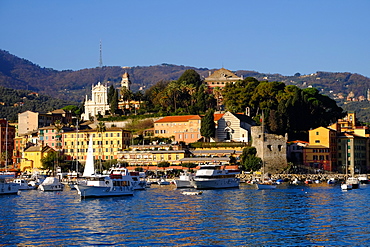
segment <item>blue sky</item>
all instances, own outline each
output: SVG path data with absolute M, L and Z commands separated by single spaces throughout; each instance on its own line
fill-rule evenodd
M 296 73 L 309 74 L 318 71 L 358 73 L 370 77 L 370 14 L 370 1 L 366 0 L 351 1 L 337 0 L 312 0 L 308 1 L 298 0 L 257 0 L 222 1 L 182 0 L 163 1 L 159 0 L 137 0 L 133 1 L 115 0 L 65 0 L 61 1 L 39 0 L 0 0 L 0 48 L 43 67 L 61 70 L 69 69 L 76 70 L 99 66 L 99 44 L 101 39 L 103 50 L 103 66 L 148 66 L 166 63 L 212 69 L 224 67 L 231 70 L 252 70 L 264 73 L 279 73 L 285 75 L 292 75 Z

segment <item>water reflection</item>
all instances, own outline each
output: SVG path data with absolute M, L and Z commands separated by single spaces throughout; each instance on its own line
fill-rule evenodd
M 339 187 L 290 187 L 267 191 L 256 190 L 244 185 L 240 189 L 220 190 L 207 190 L 201 195 L 192 196 L 184 195 L 172 186 L 154 186 L 146 191 L 138 191 L 131 197 L 124 197 L 80 200 L 75 191 L 66 190 L 58 193 L 54 192 L 27 191 L 18 196 L 0 197 L 2 208 L 0 212 L 0 233 L 5 245 L 37 245 L 41 246 L 60 245 L 129 245 L 133 246 L 170 245 L 176 246 L 203 245 L 229 246 L 244 245 L 285 245 L 289 242 L 293 245 L 365 245 L 370 239 L 366 233 L 370 230 L 366 220 L 370 215 L 366 207 L 370 190 L 366 187 L 342 193 Z

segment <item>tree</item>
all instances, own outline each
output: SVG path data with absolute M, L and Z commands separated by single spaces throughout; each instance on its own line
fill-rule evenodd
M 113 99 L 114 95 L 116 91 L 116 90 L 112 84 L 109 88 L 107 98 L 109 105 Z
M 262 161 L 259 157 L 255 157 L 257 152 L 255 147 L 247 147 L 243 149 L 243 152 L 240 158 L 241 158 L 241 164 L 244 170 L 249 171 L 256 171 L 262 168 Z
M 199 87 L 202 83 L 202 81 L 199 74 L 194 70 L 192 69 L 188 69 L 177 79 L 178 83 L 184 83 L 188 85 L 192 85 L 196 87 Z
M 117 113 L 118 107 L 118 95 L 117 90 L 114 90 L 114 94 L 111 99 L 110 103 L 110 107 L 111 115 L 115 115 L 116 111 Z
M 214 111 L 213 109 L 209 109 L 204 116 L 201 121 L 201 127 L 200 132 L 203 137 L 205 137 L 206 141 L 209 142 L 211 137 L 212 138 L 215 137 L 215 128 L 214 115 Z
M 46 170 L 53 170 L 56 168 L 54 167 L 56 163 L 59 164 L 63 162 L 64 158 L 60 155 L 59 156 L 58 152 L 52 151 L 53 152 L 48 152 L 47 155 L 42 158 L 41 159 L 42 168 Z
M 157 166 L 163 168 L 169 167 L 170 165 L 170 163 L 166 161 L 162 161 L 158 163 Z

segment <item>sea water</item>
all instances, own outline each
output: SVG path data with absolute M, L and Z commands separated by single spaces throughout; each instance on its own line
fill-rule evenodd
M 80 199 L 75 190 L 65 189 L 60 192 L 22 191 L 20 195 L 0 196 L 0 246 L 336 246 L 340 245 L 363 246 L 370 244 L 370 212 L 368 204 L 370 197 L 370 185 L 362 185 L 358 190 L 342 191 L 339 186 L 318 185 L 306 186 L 286 186 L 272 190 L 256 190 L 253 186 L 242 184 L 239 189 L 206 190 L 200 195 L 184 195 L 172 186 L 153 186 L 145 191 L 135 191 L 134 196 L 93 199 Z

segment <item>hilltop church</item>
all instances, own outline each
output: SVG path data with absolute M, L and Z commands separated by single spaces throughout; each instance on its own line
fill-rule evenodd
M 88 100 L 88 96 L 86 94 L 85 105 L 85 110 L 84 114 L 81 115 L 82 120 L 89 120 L 97 115 L 105 115 L 110 109 L 107 96 L 108 88 L 107 86 L 103 85 L 99 82 L 96 86 L 92 85 L 92 98 Z

